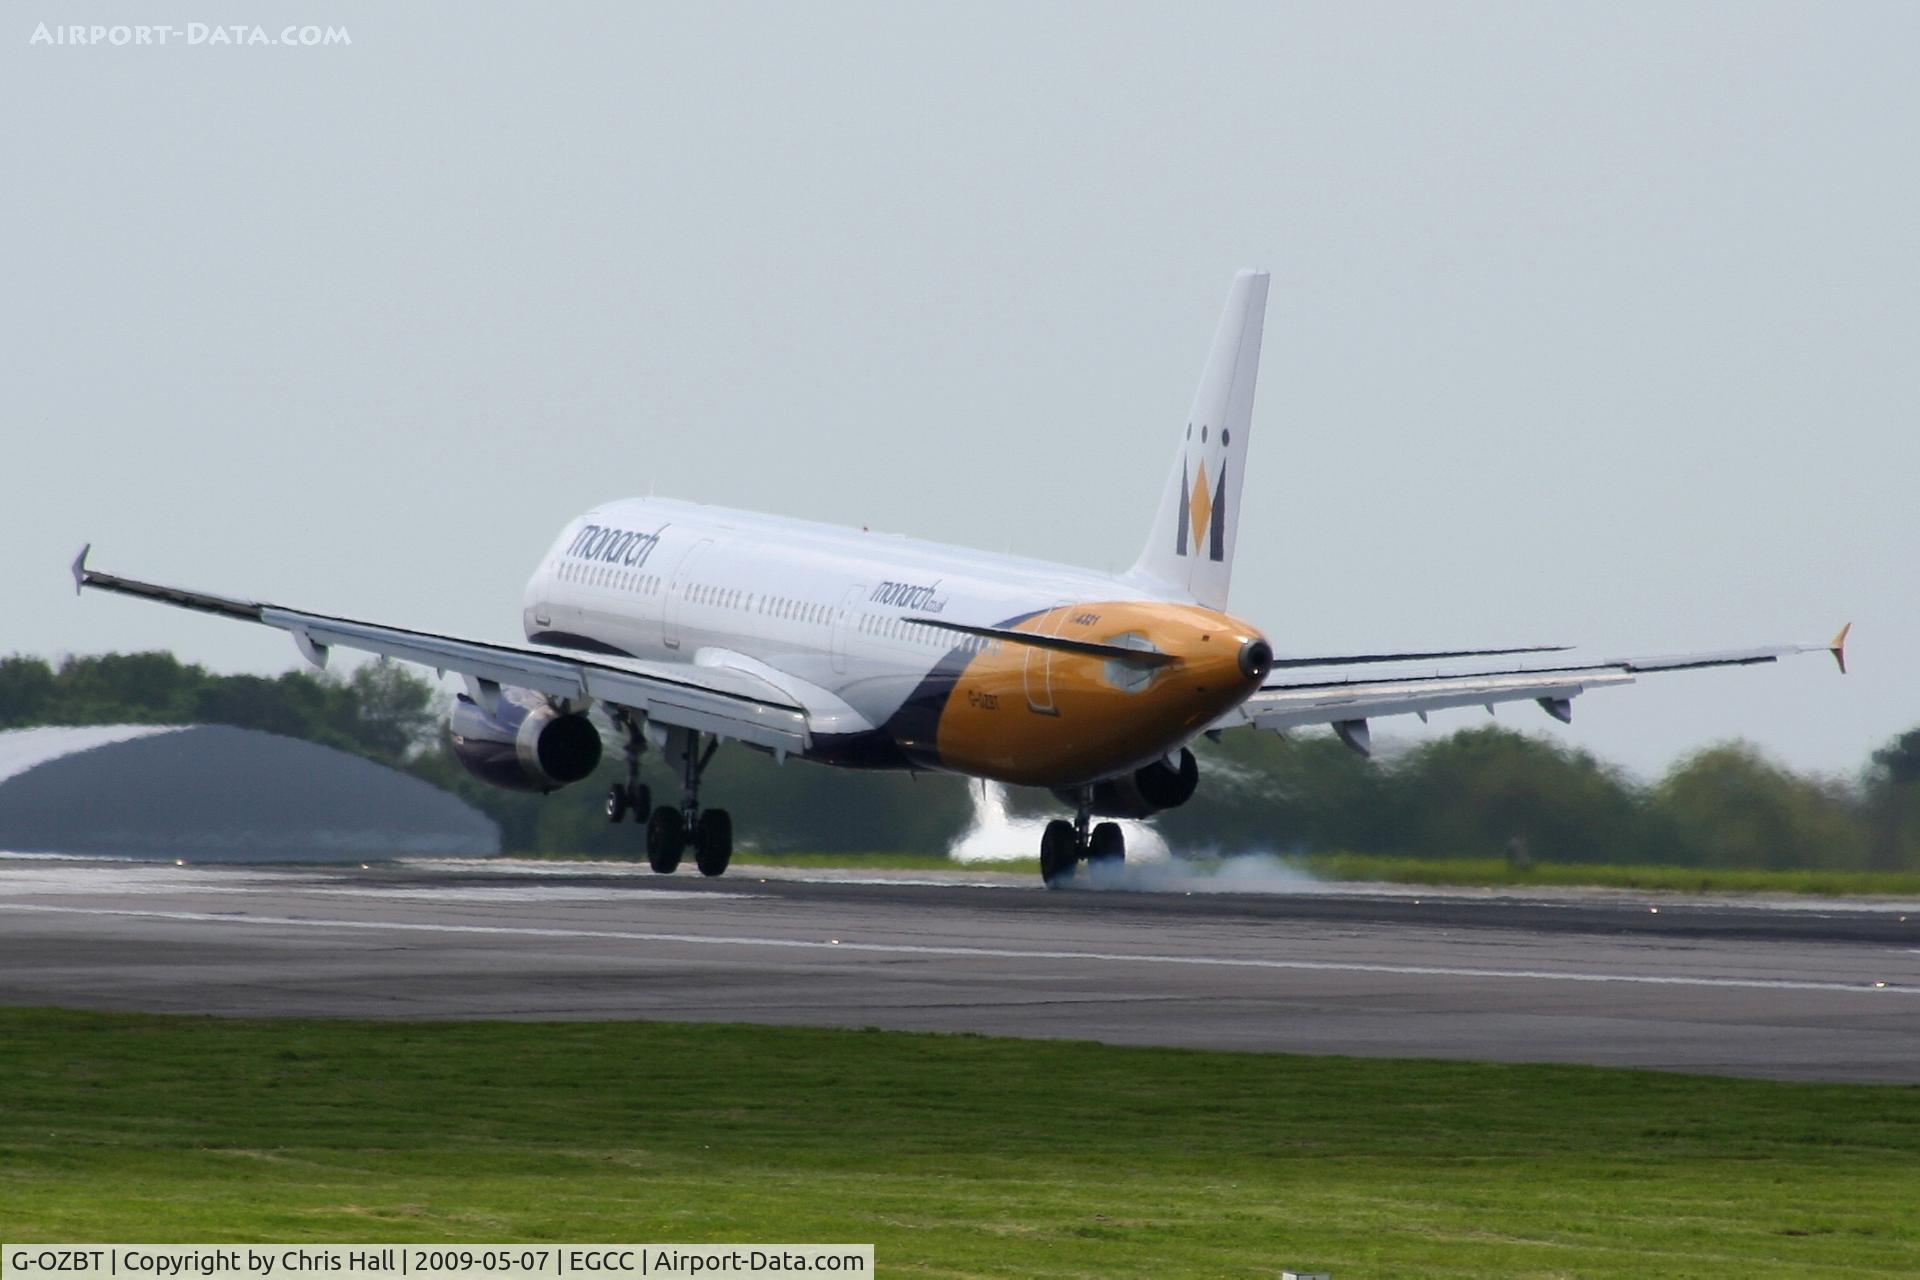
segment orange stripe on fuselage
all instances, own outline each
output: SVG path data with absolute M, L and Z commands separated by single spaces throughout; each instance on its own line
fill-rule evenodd
M 1011 629 L 1111 644 L 1137 637 L 1177 660 L 1151 671 L 1091 657 L 1002 642 L 972 657 L 961 672 L 937 721 L 937 757 L 945 768 L 1020 785 L 1063 787 L 1084 784 L 1140 766 L 1178 747 L 1256 690 L 1260 681 L 1240 671 L 1240 649 L 1261 634 L 1245 622 L 1203 607 L 1162 603 L 1118 602 L 1066 605 L 1034 615 Z

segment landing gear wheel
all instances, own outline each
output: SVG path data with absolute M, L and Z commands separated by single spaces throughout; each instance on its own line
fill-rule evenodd
M 1093 827 L 1089 838 L 1088 857 L 1091 864 L 1115 868 L 1124 864 L 1125 854 L 1125 840 L 1123 831 L 1115 822 L 1103 822 Z
M 629 808 L 628 788 L 623 783 L 615 783 L 609 789 L 605 802 L 605 813 L 609 823 L 617 824 L 623 820 Z
M 1056 819 L 1049 822 L 1044 829 L 1040 848 L 1041 874 L 1048 887 L 1058 887 L 1071 877 L 1079 855 L 1077 835 L 1073 823 L 1062 819 Z
M 695 834 L 696 863 L 700 872 L 707 877 L 718 877 L 727 870 L 732 855 L 732 830 L 730 816 L 726 810 L 714 809 L 701 812 Z
M 680 864 L 687 836 L 681 813 L 672 807 L 661 806 L 653 811 L 647 827 L 647 843 L 648 861 L 653 871 L 663 874 L 672 873 Z
M 642 784 L 628 787 L 628 806 L 634 823 L 648 823 L 652 810 L 652 796 L 650 787 Z

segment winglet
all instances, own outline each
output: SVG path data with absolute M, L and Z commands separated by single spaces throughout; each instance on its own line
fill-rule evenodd
M 80 594 L 85 583 L 87 572 L 86 561 L 91 549 L 91 543 L 84 545 L 71 566 L 71 570 L 75 584 L 76 595 Z
M 1846 674 L 1845 646 L 1852 624 L 1849 622 L 1843 626 L 1830 643 L 1829 650 L 1832 654 L 1841 674 Z

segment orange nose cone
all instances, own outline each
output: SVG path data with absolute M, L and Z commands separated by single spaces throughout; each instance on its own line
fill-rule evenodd
M 1254 693 L 1271 672 L 1274 659 L 1271 645 L 1257 630 L 1226 616 L 1201 617 L 1189 632 L 1166 646 L 1181 658 L 1169 673 L 1192 699 L 1192 716 L 1210 721 Z

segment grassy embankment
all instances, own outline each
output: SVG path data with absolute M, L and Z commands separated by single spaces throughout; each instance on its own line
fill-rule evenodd
M 1837 870 L 1769 870 L 1636 865 L 1540 863 L 1521 869 L 1500 858 L 1423 858 L 1365 854 L 1328 853 L 1280 857 L 1273 861 L 1323 881 L 1391 883 L 1465 887 L 1547 886 L 1612 888 L 1678 892 L 1837 895 L 1920 895 L 1920 872 L 1880 872 Z M 809 869 L 841 868 L 896 871 L 976 869 L 1038 876 L 1037 858 L 961 865 L 941 854 L 886 853 L 864 854 L 761 854 L 743 850 L 735 856 L 740 863 Z M 1197 875 L 1219 872 L 1224 860 L 1201 858 L 1187 863 Z M 592 861 L 595 855 L 533 855 L 558 859 L 573 856 Z
M 1283 1265 L 1313 1265 L 1347 1277 L 1912 1276 L 1920 1265 L 1920 1089 L 1764 1083 L 1580 1068 L 1294 1058 L 874 1032 L 655 1024 L 400 1024 L 238 1021 L 0 1010 L 0 1238 L 9 1241 L 447 1240 L 874 1241 L 883 1275 L 1162 1276 L 1275 1275 Z

